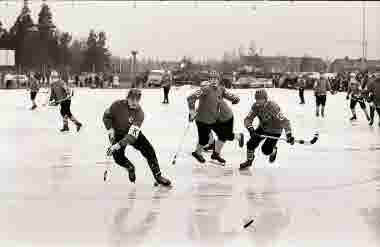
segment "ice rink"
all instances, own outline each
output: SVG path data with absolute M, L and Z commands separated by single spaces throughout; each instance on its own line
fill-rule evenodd
M 0 125 L 1 138 L 0 145 L 0 246 L 50 246 L 92 246 L 274 246 L 279 247 L 364 246 L 375 247 L 380 246 L 380 130 L 377 115 L 373 126 L 369 127 L 362 110 L 357 106 L 358 120 L 353 123 L 349 121 L 351 114 L 344 93 L 327 96 L 326 118 L 315 118 L 315 100 L 311 91 L 305 91 L 306 105 L 299 105 L 297 90 L 268 89 L 270 98 L 278 102 L 292 123 L 295 138 L 309 138 L 318 130 L 320 134 L 319 142 L 311 146 L 278 142 L 279 151 L 276 162 L 271 165 L 258 147 L 254 167 L 241 173 L 238 165 L 246 159 L 246 148 L 241 149 L 236 142 L 226 143 L 222 155 L 229 163 L 224 167 L 211 164 L 201 166 L 189 155 L 197 142 L 196 124 L 191 125 L 176 165 L 170 164 L 187 123 L 188 112 L 185 98 L 193 89 L 186 86 L 170 89 L 170 105 L 162 105 L 163 94 L 160 89 L 144 89 L 141 104 L 146 115 L 142 130 L 155 148 L 163 174 L 172 180 L 173 188 L 153 187 L 153 178 L 147 164 L 140 154 L 128 147 L 125 153 L 136 166 L 137 181 L 134 185 L 129 182 L 127 171 L 115 165 L 105 155 L 108 139 L 102 121 L 103 111 L 115 100 L 125 97 L 127 90 L 76 89 L 71 108 L 73 113 L 84 125 L 79 134 L 71 124 L 70 133 L 59 133 L 62 124 L 58 107 L 40 107 L 33 111 L 28 110 L 31 104 L 27 90 L 0 90 L 2 118 Z M 247 139 L 248 133 L 243 126 L 243 119 L 248 112 L 253 99 L 254 90 L 230 90 L 241 97 L 239 105 L 233 105 L 235 130 L 244 132 Z M 103 173 L 107 164 L 112 164 L 108 182 L 103 182 Z M 40 92 L 37 97 L 38 104 L 44 101 L 46 94 Z M 242 225 L 252 218 L 254 223 L 244 230 Z

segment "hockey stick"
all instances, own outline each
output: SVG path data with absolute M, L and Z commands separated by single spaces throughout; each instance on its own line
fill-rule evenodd
M 295 140 L 295 143 L 307 145 L 312 145 L 318 141 L 319 137 L 319 133 L 317 132 L 316 132 L 313 137 L 310 141 L 304 140 L 303 139 Z M 287 141 L 287 139 L 285 138 L 270 136 L 266 135 L 258 134 L 255 133 L 255 135 L 262 137 L 276 140 L 280 140 Z
M 176 159 L 183 145 L 184 140 L 187 133 L 191 124 L 191 122 L 188 122 L 188 123 L 184 131 L 183 135 L 179 144 L 176 152 L 173 159 L 172 164 L 175 165 L 176 161 Z

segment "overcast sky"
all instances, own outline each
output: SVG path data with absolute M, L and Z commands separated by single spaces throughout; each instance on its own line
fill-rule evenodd
M 60 30 L 70 32 L 76 37 L 87 37 L 90 29 L 103 30 L 107 33 L 109 48 L 114 55 L 129 57 L 130 51 L 135 49 L 139 51 L 138 57 L 149 57 L 165 59 L 178 59 L 186 55 L 198 59 L 209 57 L 214 58 L 222 58 L 223 52 L 235 50 L 241 45 L 248 46 L 250 40 L 255 40 L 258 51 L 262 47 L 264 55 L 272 55 L 301 56 L 307 54 L 324 58 L 328 57 L 333 58 L 348 56 L 353 57 L 360 57 L 362 53 L 361 43 L 362 35 L 362 2 L 287 2 L 221 1 L 217 2 L 195 1 L 178 2 L 174 1 L 136 1 L 136 8 L 133 7 L 133 1 L 51 1 L 47 0 L 53 14 L 53 21 Z M 366 33 L 368 41 L 368 47 L 367 54 L 369 59 L 380 59 L 380 2 L 366 2 Z M 23 0 L 6 1 L 2 0 L 0 4 L 0 20 L 6 28 L 13 24 L 22 7 Z M 29 1 L 33 19 L 37 22 L 42 1 L 38 0 Z

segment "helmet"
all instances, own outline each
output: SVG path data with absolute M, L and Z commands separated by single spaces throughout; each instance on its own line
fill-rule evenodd
M 132 88 L 128 91 L 127 98 L 134 98 L 132 97 L 139 99 L 141 98 L 141 94 L 142 94 L 140 89 L 136 88 Z
M 265 89 L 260 89 L 256 91 L 255 94 L 255 98 L 256 100 L 260 99 L 264 99 L 267 100 L 268 98 L 268 97 L 267 93 Z
M 353 73 L 350 73 L 350 77 L 355 77 L 355 73 L 351 72 Z

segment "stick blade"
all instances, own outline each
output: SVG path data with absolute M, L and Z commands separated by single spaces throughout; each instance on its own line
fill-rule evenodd
M 250 220 L 245 224 L 244 224 L 243 228 L 246 228 L 252 224 L 254 220 L 252 219 Z

